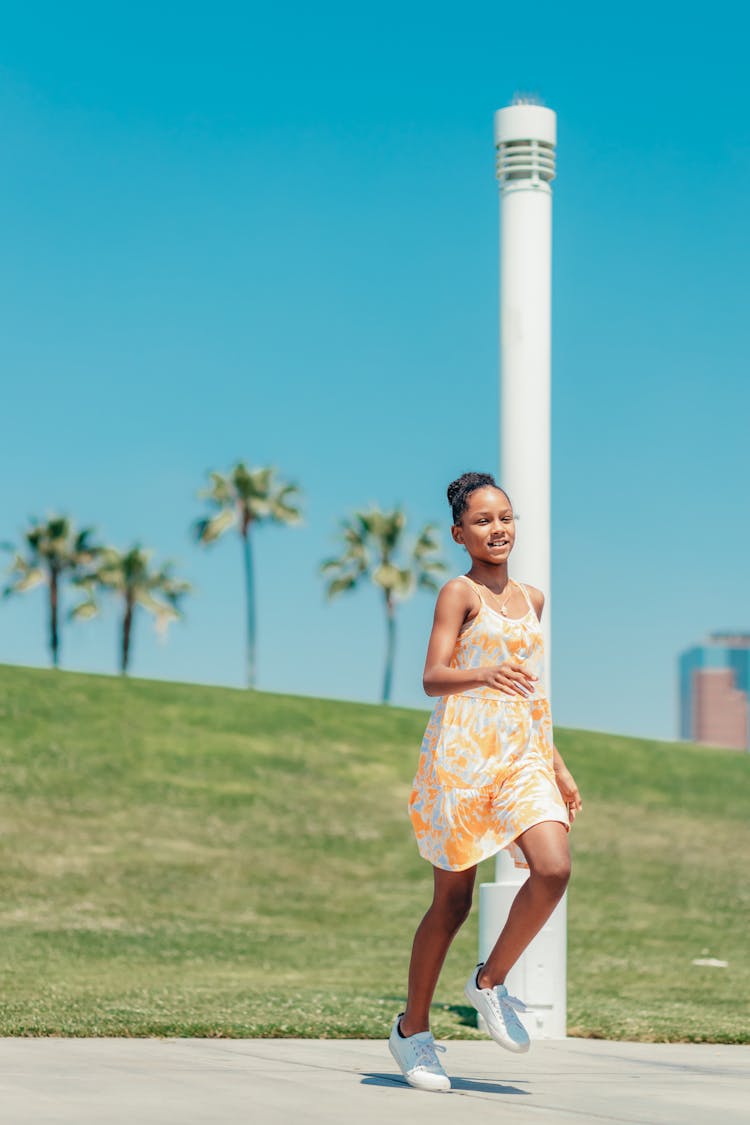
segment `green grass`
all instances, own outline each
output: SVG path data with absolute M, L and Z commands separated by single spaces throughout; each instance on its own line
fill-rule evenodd
M 1 1035 L 383 1036 L 403 998 L 412 931 L 430 900 L 430 869 L 417 855 L 405 808 L 426 716 L 423 712 L 214 688 L 0 667 Z M 585 809 L 572 834 L 574 873 L 569 896 L 569 1033 L 654 1040 L 750 1042 L 746 1012 L 750 970 L 747 958 L 750 755 L 560 729 L 556 738 L 584 793 Z M 459 935 L 449 955 L 435 1001 L 434 1028 L 441 1036 L 474 1037 L 461 989 L 476 948 L 476 914 Z M 699 968 L 690 963 L 703 955 L 729 961 L 727 969 Z M 491 879 L 492 862 L 479 875 Z

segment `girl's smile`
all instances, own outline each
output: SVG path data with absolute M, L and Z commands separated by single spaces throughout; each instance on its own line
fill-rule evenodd
M 508 497 L 499 488 L 483 487 L 472 491 L 459 524 L 454 525 L 452 532 L 455 541 L 464 545 L 472 558 L 496 564 L 505 561 L 515 542 L 515 519 Z

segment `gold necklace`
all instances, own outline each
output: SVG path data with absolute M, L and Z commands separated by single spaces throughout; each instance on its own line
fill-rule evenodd
M 507 617 L 508 615 L 506 606 L 512 593 L 512 581 L 509 577 L 503 592 L 502 602 L 501 600 L 498 610 L 503 616 Z M 494 599 L 501 597 L 493 591 L 488 588 L 490 587 L 485 587 Z

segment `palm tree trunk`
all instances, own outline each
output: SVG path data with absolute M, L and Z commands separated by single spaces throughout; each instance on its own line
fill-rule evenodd
M 256 621 L 254 575 L 251 535 L 251 525 L 249 521 L 242 529 L 246 598 L 246 615 L 247 625 L 246 648 L 246 668 L 247 688 L 255 688 L 256 670 Z
M 53 566 L 50 570 L 50 593 L 49 612 L 50 644 L 53 667 L 57 668 L 59 664 L 59 634 L 58 625 L 59 597 L 58 570 Z
M 383 704 L 390 702 L 395 651 L 396 631 L 395 604 L 387 592 L 385 596 L 387 630 L 386 657 L 382 700 Z
M 128 670 L 132 633 L 134 607 L 131 599 L 126 597 L 126 606 L 123 621 L 122 638 L 121 661 L 121 674 L 126 675 Z

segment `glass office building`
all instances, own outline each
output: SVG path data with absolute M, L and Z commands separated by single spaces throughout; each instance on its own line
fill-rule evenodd
M 682 739 L 711 745 L 744 750 L 750 750 L 750 633 L 712 633 L 704 644 L 690 649 L 682 654 L 679 661 L 680 695 L 680 735 Z

